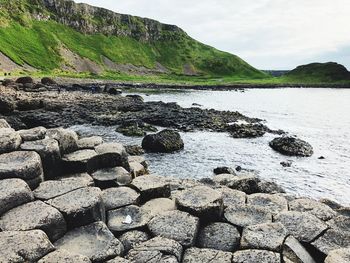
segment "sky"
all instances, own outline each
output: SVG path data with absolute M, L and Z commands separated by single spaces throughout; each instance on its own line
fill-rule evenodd
M 350 0 L 81 0 L 76 2 L 82 2 L 110 9 L 116 12 L 151 18 L 164 23 L 177 25 L 183 29 L 192 37 L 204 43 L 239 56 L 258 69 L 275 70 L 292 69 L 299 65 L 315 62 L 325 62 L 332 61 L 344 64 L 350 71 Z

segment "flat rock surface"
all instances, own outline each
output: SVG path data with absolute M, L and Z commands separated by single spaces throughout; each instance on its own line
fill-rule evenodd
M 327 254 L 331 251 L 337 249 L 350 247 L 350 233 L 348 232 L 344 232 L 338 229 L 328 229 L 326 232 L 314 241 L 313 240 L 312 245 L 325 254 Z
M 0 216 L 11 209 L 33 200 L 34 198 L 33 194 L 31 190 L 25 181 L 19 179 L 13 178 L 15 179 L 8 179 L 0 180 Z
M 128 187 L 113 187 L 115 188 L 110 188 L 102 191 L 102 198 L 105 205 L 106 210 L 110 210 L 115 209 L 134 204 L 137 204 L 140 196 L 141 195 L 134 190 Z
M 147 211 L 154 216 L 157 215 L 161 214 L 163 212 L 176 210 L 177 209 L 175 201 L 171 199 L 167 198 L 155 198 L 157 199 L 153 199 L 145 203 L 142 207 L 143 209 Z
M 185 212 L 177 211 L 169 211 L 161 214 L 155 217 L 149 222 L 148 226 L 152 234 L 156 236 L 160 236 L 171 239 L 175 240 L 185 247 L 193 246 L 198 232 L 199 223 L 199 219 Z
M 233 258 L 232 263 L 258 263 L 256 262 L 263 263 L 281 263 L 280 254 L 273 252 L 265 250 L 255 250 L 249 249 L 247 250 L 238 251 L 233 254 Z
M 134 230 L 126 232 L 120 236 L 119 235 L 119 239 L 122 243 L 124 247 L 124 251 L 127 252 L 131 249 L 135 247 L 137 245 L 146 241 L 150 239 L 150 236 L 145 232 L 137 230 Z
M 184 254 L 183 263 L 200 263 L 198 262 L 205 263 L 217 262 L 224 263 L 231 263 L 232 261 L 232 253 L 228 252 L 225 252 L 217 250 L 202 248 L 187 248 Z
M 350 248 L 345 248 L 347 249 L 339 249 L 331 251 L 325 260 L 325 263 L 346 263 L 350 262 Z
M 70 252 L 62 249 L 61 249 L 50 253 L 38 261 L 38 263 L 52 263 L 56 262 L 63 263 L 91 263 L 90 259 L 88 257 Z
M 107 227 L 103 222 L 96 222 L 82 227 L 76 228 L 69 232 L 63 237 L 54 243 L 55 247 L 58 249 L 63 249 L 68 251 L 72 253 L 79 254 L 88 257 L 91 261 L 96 262 L 100 262 L 114 257 L 119 256 L 123 253 L 123 247 L 120 241 L 114 237 Z
M 67 154 L 62 157 L 62 168 L 63 166 L 65 172 L 68 173 L 73 173 L 86 172 L 88 169 L 88 161 L 94 157 L 98 155 L 97 154 L 94 150 L 86 149 L 84 150 L 80 150 Z
M 132 262 L 124 258 L 120 257 L 116 257 L 116 258 L 106 261 L 106 263 L 130 263 Z
M 274 194 L 255 193 L 257 194 L 248 195 L 247 199 L 247 203 L 248 205 L 259 206 L 270 211 L 272 214 L 276 214 L 283 211 L 288 211 L 288 203 L 286 199 L 282 196 Z
M 318 202 L 314 200 L 305 198 L 300 198 L 302 199 L 297 199 L 290 202 L 289 203 L 289 208 L 291 211 L 308 212 L 314 215 L 320 219 L 325 221 L 330 219 L 336 215 L 336 212 L 331 209 L 330 207 L 325 204 Z
M 235 206 L 232 206 L 225 209 L 224 216 L 228 222 L 237 226 L 244 227 L 246 226 L 259 224 L 264 223 L 272 222 L 272 214 L 267 210 L 260 207 L 253 206 L 249 205 L 239 205 Z
M 20 145 L 22 140 L 18 132 L 10 128 L 1 128 L 0 131 L 0 154 L 9 152 L 17 150 Z
M 216 189 L 222 193 L 224 207 L 239 205 L 245 205 L 246 201 L 246 195 L 244 192 L 236 190 L 227 187 L 223 187 L 219 189 Z
M 152 175 L 148 175 L 144 176 L 141 176 L 136 178 L 132 181 L 132 185 L 137 189 L 140 191 L 142 200 L 146 201 L 154 198 L 163 197 L 169 197 L 170 195 L 170 186 L 168 182 L 166 181 L 164 177 Z
M 43 230 L 46 233 L 50 240 L 54 241 L 64 235 L 66 231 L 66 223 L 64 219 L 62 214 L 56 209 L 46 204 L 41 201 L 34 201 L 20 206 L 13 209 L 4 214 L 0 219 L 0 228 L 4 231 L 19 231 L 39 229 Z
M 92 175 L 93 178 L 97 187 L 103 188 L 107 188 L 126 185 L 130 184 L 132 181 L 132 177 L 131 175 L 125 168 L 121 167 L 115 167 L 113 168 L 107 168 L 95 171 Z
M 49 240 L 47 236 L 43 231 L 39 230 L 33 230 L 29 231 L 10 231 L 0 232 L 0 262 L 35 262 L 47 254 L 53 251 L 54 247 Z
M 46 128 L 42 127 L 35 127 L 35 128 L 24 130 L 19 130 L 18 132 L 20 135 L 23 141 L 30 141 L 41 140 L 45 138 L 46 132 Z
M 78 147 L 80 150 L 85 149 L 93 149 L 97 146 L 103 143 L 103 141 L 102 137 L 98 136 L 93 136 L 91 137 L 87 137 L 79 139 L 77 142 Z

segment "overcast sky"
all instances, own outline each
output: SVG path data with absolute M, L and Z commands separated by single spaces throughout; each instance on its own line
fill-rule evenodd
M 184 29 L 193 38 L 222 50 L 236 54 L 257 68 L 262 69 L 291 69 L 299 65 L 314 62 L 322 62 L 333 61 L 343 64 L 350 70 L 350 0 L 75 0 L 79 2 L 83 2 L 107 8 L 117 12 L 152 18 L 162 22 L 177 25 Z

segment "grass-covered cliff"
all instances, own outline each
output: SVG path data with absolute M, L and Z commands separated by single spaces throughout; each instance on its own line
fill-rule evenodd
M 266 74 L 254 68 L 236 56 L 205 45 L 193 39 L 178 27 L 161 23 L 150 19 L 118 14 L 108 10 L 66 0 L 0 0 L 0 52 L 16 64 L 11 67 L 35 69 L 46 72 L 90 72 L 101 75 L 106 74 L 112 75 L 116 73 L 141 75 L 148 74 L 183 75 L 224 76 L 236 79 L 257 79 L 266 77 Z

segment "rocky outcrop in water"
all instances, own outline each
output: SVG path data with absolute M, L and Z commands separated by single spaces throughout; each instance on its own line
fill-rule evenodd
M 294 137 L 290 137 L 284 136 L 282 137 L 276 138 L 272 140 L 269 144 L 271 148 L 281 153 L 282 154 L 290 156 L 296 156 L 309 157 L 313 155 L 313 149 L 311 145 L 305 141 L 302 140 Z
M 144 150 L 151 152 L 163 152 L 167 153 L 176 151 L 180 150 L 184 148 L 184 143 L 179 133 L 175 131 L 171 130 L 164 130 L 160 132 L 155 134 L 152 134 L 145 136 L 142 142 L 142 146 Z

